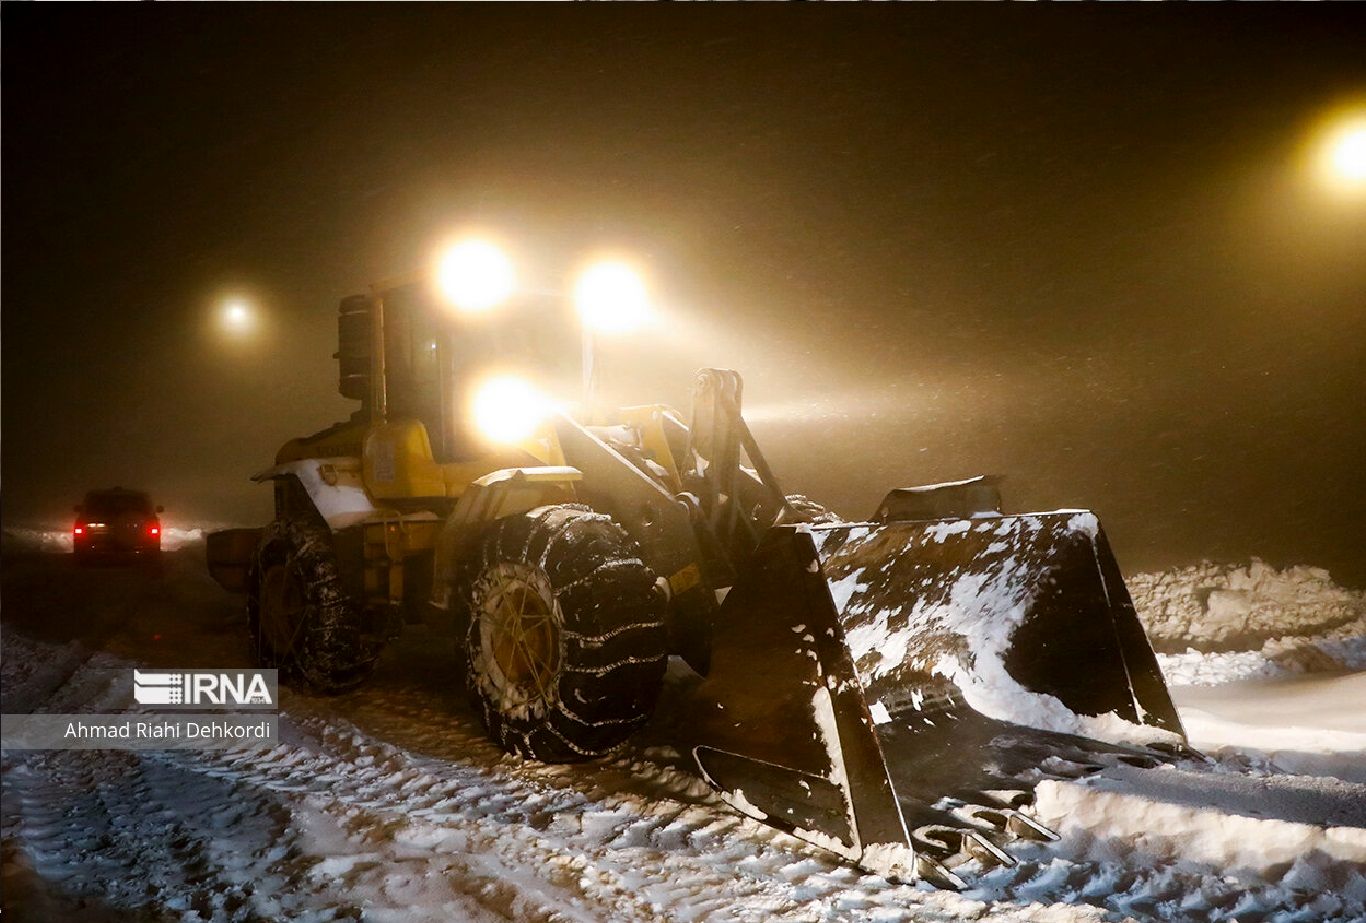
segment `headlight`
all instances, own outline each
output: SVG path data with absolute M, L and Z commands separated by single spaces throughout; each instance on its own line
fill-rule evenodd
M 629 332 L 641 326 L 648 318 L 649 300 L 644 280 L 638 272 L 627 264 L 619 261 L 603 261 L 589 266 L 580 277 L 575 287 L 575 302 L 584 324 L 592 330 L 605 333 Z
M 458 310 L 477 313 L 491 309 L 511 295 L 515 286 L 515 276 L 511 260 L 498 246 L 483 240 L 467 240 L 454 245 L 440 256 L 436 269 L 436 283 L 443 297 Z
M 475 425 L 482 436 L 495 443 L 510 444 L 521 442 L 532 437 L 550 412 L 550 404 L 540 392 L 528 382 L 514 376 L 499 376 L 487 380 L 478 386 L 474 393 L 472 408 Z

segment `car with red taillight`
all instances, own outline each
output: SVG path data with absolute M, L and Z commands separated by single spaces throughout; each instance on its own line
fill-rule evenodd
M 160 560 L 162 531 L 160 517 L 163 507 L 153 503 L 149 495 L 143 491 L 115 487 L 87 492 L 82 503 L 74 508 L 77 515 L 72 527 L 73 551 L 77 561 L 84 563 L 100 560 L 131 562 L 141 560 L 154 564 Z

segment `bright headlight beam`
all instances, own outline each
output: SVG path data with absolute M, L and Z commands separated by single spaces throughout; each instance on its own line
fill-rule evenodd
M 535 387 L 525 380 L 511 375 L 489 378 L 476 388 L 472 404 L 474 423 L 480 434 L 489 441 L 500 444 L 513 444 L 527 440 L 534 435 L 551 410 L 549 402 Z
M 472 239 L 457 243 L 442 253 L 437 261 L 436 274 L 437 287 L 445 299 L 458 310 L 474 313 L 488 311 L 507 299 L 515 289 L 515 273 L 511 260 L 499 247 L 487 241 Z
M 586 268 L 579 278 L 574 293 L 575 303 L 584 324 L 593 331 L 605 333 L 622 333 L 637 329 L 645 323 L 649 315 L 649 297 L 644 280 L 634 268 L 624 262 L 611 260 L 595 263 Z

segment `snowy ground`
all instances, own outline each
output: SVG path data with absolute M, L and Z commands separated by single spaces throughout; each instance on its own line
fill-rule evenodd
M 670 725 L 685 709 L 692 683 L 675 669 L 658 720 L 616 760 L 569 768 L 522 763 L 487 744 L 450 671 L 449 639 L 415 630 L 403 639 L 366 690 L 330 700 L 283 692 L 280 745 L 270 750 L 5 752 L 0 877 L 6 916 L 18 919 L 147 920 L 597 920 L 601 919 L 882 920 L 1361 920 L 1366 913 L 1366 687 L 1362 622 L 1296 608 L 1298 622 L 1329 637 L 1252 642 L 1257 650 L 1163 655 L 1193 742 L 1212 758 L 1157 770 L 1111 770 L 1087 781 L 1044 783 L 1036 813 L 1065 836 L 1062 843 L 1017 849 L 1021 864 L 980 877 L 962 894 L 891 883 L 838 864 L 831 855 L 729 812 L 671 747 Z M 6 711 L 117 711 L 104 669 L 131 665 L 216 667 L 244 663 L 237 602 L 208 581 L 197 536 L 186 531 L 161 580 L 136 571 L 71 568 L 55 537 L 10 534 L 3 565 L 4 627 L 0 677 Z M 1175 612 L 1210 608 L 1206 575 L 1135 582 L 1141 610 L 1155 585 Z M 1248 613 L 1264 604 L 1251 591 L 1243 598 Z

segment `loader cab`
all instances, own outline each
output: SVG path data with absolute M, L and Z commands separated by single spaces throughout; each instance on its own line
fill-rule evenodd
M 527 296 L 480 315 L 463 314 L 447 307 L 427 283 L 412 282 L 379 289 L 375 296 L 353 296 L 342 301 L 339 318 L 340 393 L 363 402 L 363 414 L 373 421 L 409 419 L 420 421 L 426 430 L 434 459 L 439 462 L 469 461 L 487 453 L 488 448 L 471 426 L 469 406 L 475 386 L 492 374 L 514 374 L 531 381 L 544 393 L 566 402 L 577 396 L 581 374 L 581 338 L 571 307 L 559 298 Z M 376 335 L 375 326 L 381 327 L 382 343 Z M 381 376 L 382 387 L 377 387 L 376 376 Z

